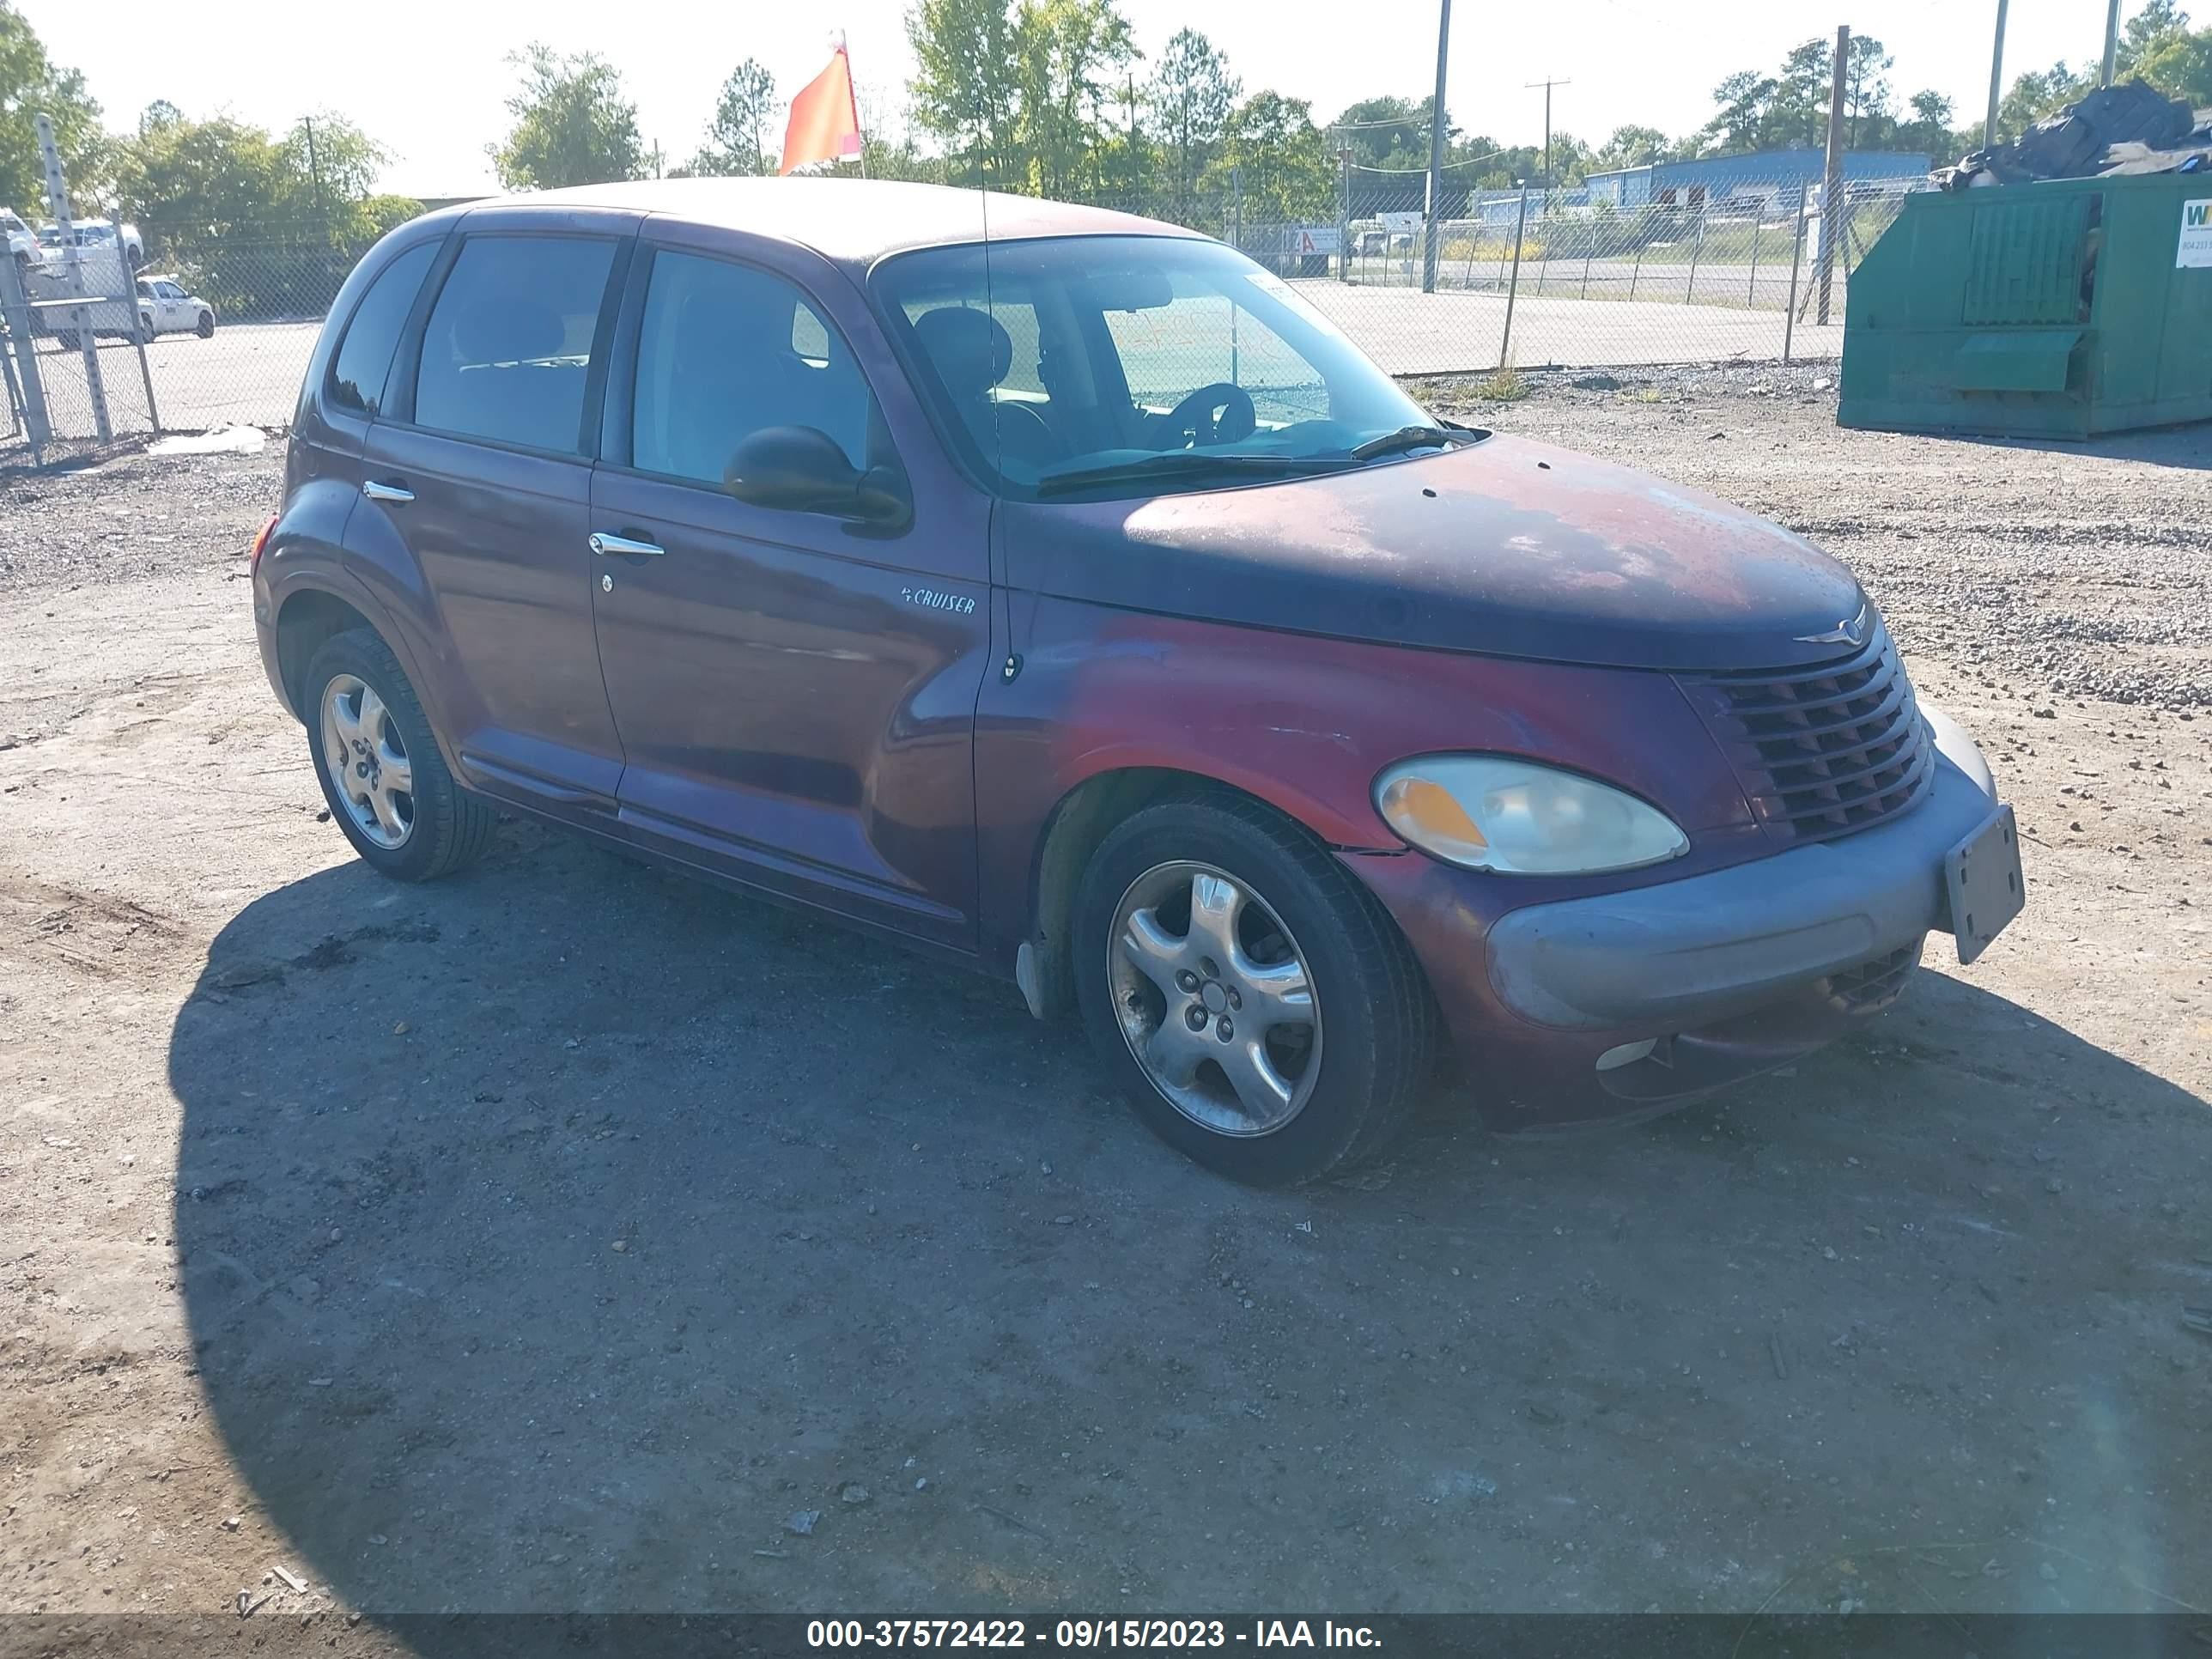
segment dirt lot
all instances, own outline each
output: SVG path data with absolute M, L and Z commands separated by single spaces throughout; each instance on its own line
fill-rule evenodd
M 1030 1023 L 1015 994 L 518 824 L 471 875 L 418 890 L 384 885 L 349 857 L 254 659 L 240 551 L 277 489 L 273 450 L 0 485 L 0 1610 L 228 1612 L 242 1589 L 353 1652 L 383 1640 L 348 1609 L 1244 1609 L 2212 1608 L 2212 1342 L 2184 1322 L 2212 1298 L 2212 431 L 2054 450 L 1839 433 L 1808 377 L 1739 373 L 1540 392 L 1480 413 L 1728 494 L 1820 538 L 1863 574 L 1909 651 L 1921 689 L 1979 733 L 2026 828 L 2030 911 L 1970 970 L 1935 948 L 1912 996 L 1869 1036 L 1756 1087 L 1644 1127 L 1535 1143 L 1488 1139 L 1443 1109 L 1396 1161 L 1352 1182 L 1285 1195 L 1239 1191 L 1178 1162 L 1102 1092 L 1077 1032 Z

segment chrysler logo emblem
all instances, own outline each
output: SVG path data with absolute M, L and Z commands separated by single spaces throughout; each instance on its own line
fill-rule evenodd
M 1866 637 L 1868 612 L 1863 605 L 1856 617 L 1843 621 L 1833 629 L 1821 633 L 1796 636 L 1796 642 L 1814 644 L 1842 644 L 1856 647 L 1863 644 Z

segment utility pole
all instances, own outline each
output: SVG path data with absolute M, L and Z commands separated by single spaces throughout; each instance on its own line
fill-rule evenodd
M 1572 84 L 1570 79 L 1548 79 L 1540 82 L 1523 83 L 1526 89 L 1543 88 L 1545 94 L 1544 184 L 1547 200 L 1553 184 L 1552 141 L 1552 90 L 1553 87 Z
M 1984 148 L 1993 148 L 1996 142 L 1998 117 L 2002 88 L 2002 73 L 2006 30 L 2008 0 L 1997 0 L 1995 31 Z
M 1832 96 L 1826 137 L 1826 161 L 1818 264 L 1818 323 L 1822 325 L 1829 324 L 1835 254 L 1838 245 L 1844 191 L 1844 119 L 1850 33 L 1847 24 L 1838 27 L 1832 64 Z
M 1424 293 L 1432 293 L 1437 289 L 1443 160 L 1446 136 L 1446 85 L 1451 0 L 1440 0 L 1437 70 L 1431 120 L 1422 288 Z
M 2115 80 L 2117 49 L 2119 30 L 2120 0 L 2109 0 L 2106 28 L 2100 85 L 2109 88 Z
M 327 217 L 312 117 L 303 117 L 301 121 L 309 164 L 319 231 L 323 232 L 327 240 Z

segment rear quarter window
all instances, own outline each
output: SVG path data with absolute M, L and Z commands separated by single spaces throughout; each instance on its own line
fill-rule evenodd
M 439 245 L 429 241 L 400 253 L 374 280 L 353 313 L 331 368 L 326 397 L 332 405 L 371 416 L 379 413 L 399 336 Z

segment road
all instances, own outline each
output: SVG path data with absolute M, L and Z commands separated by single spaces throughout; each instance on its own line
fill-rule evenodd
M 1714 304 L 1560 297 L 1570 267 L 1555 265 L 1542 295 L 1527 270 L 1512 308 L 1511 358 L 1523 367 L 1607 368 L 1694 362 L 1780 359 L 1786 325 L 1781 309 L 1745 309 Z M 206 341 L 189 335 L 164 336 L 149 347 L 149 365 L 163 426 L 172 430 L 198 430 L 230 422 L 275 428 L 289 422 L 319 323 L 224 325 Z M 1494 368 L 1504 349 L 1507 299 L 1501 294 L 1340 284 L 1328 280 L 1303 280 L 1291 284 L 1385 369 L 1397 375 Z M 127 343 L 107 342 L 100 352 L 113 424 L 119 432 L 149 429 L 136 351 Z M 40 355 L 58 428 L 77 436 L 91 431 L 79 360 L 48 342 Z M 1841 350 L 1840 301 L 1829 327 L 1796 325 L 1793 355 L 1806 361 L 1837 356 Z

